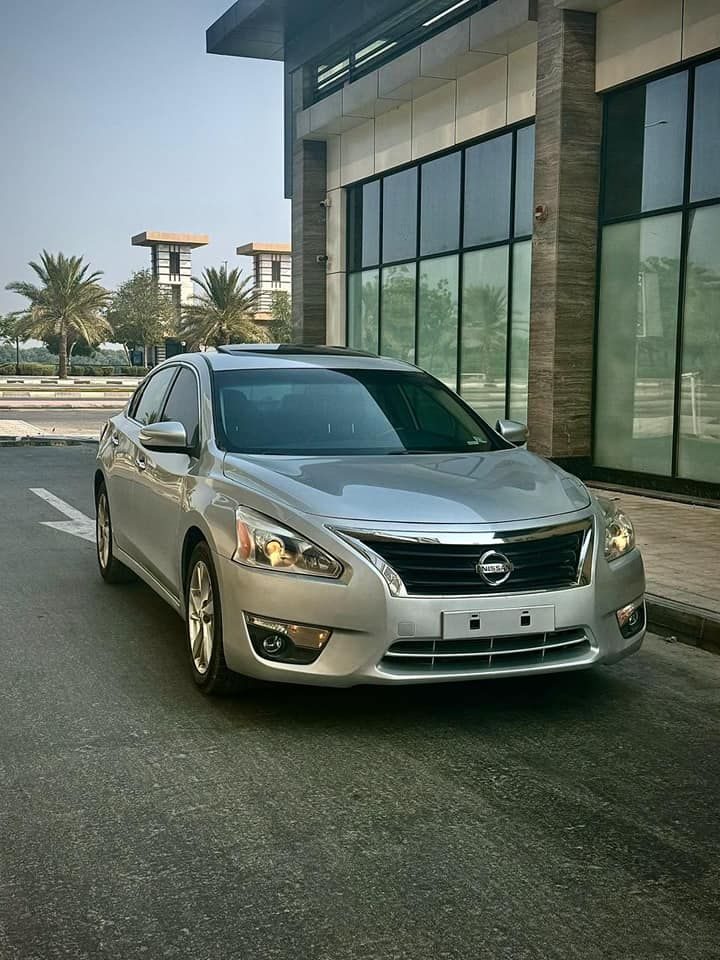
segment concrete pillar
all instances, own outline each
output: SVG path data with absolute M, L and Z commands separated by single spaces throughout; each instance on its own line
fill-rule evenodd
M 297 140 L 293 148 L 292 238 L 292 294 L 294 335 L 303 343 L 316 344 L 325 343 L 326 337 L 326 212 L 322 202 L 326 197 L 326 142 Z
M 591 455 L 591 414 L 601 122 L 601 99 L 595 92 L 595 14 L 558 9 L 552 0 L 538 0 L 538 49 L 536 122 L 535 204 L 547 207 L 546 220 L 536 220 L 534 227 L 529 354 L 529 423 L 532 449 L 545 456 L 579 463 Z

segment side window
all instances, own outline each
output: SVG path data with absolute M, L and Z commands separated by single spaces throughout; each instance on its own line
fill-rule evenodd
M 159 420 L 165 397 L 169 386 L 177 371 L 177 365 L 161 369 L 149 379 L 134 410 L 134 419 L 144 425 L 154 423 Z
M 195 374 L 186 367 L 181 367 L 177 378 L 172 387 L 165 406 L 162 417 L 162 422 L 176 421 L 181 423 L 185 428 L 189 445 L 195 448 L 199 439 L 199 410 L 197 380 Z

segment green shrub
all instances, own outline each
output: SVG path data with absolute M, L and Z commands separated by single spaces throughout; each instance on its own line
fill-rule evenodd
M 57 366 L 50 364 L 20 362 L 20 376 L 41 376 L 46 377 L 57 376 Z M 0 365 L 0 375 L 5 376 L 16 376 L 16 368 L 15 363 L 4 363 Z

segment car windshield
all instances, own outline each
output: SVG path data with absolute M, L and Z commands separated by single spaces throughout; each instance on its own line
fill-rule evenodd
M 230 452 L 284 456 L 380 455 L 447 452 L 452 453 L 480 452 L 502 446 L 484 422 L 438 381 L 420 371 L 408 370 L 289 368 L 216 371 L 214 377 L 214 401 L 219 443 Z

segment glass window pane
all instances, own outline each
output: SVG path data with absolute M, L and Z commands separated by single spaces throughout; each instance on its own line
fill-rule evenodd
M 684 477 L 717 483 L 720 478 L 720 205 L 695 210 L 692 214 L 689 240 L 684 315 L 678 473 Z
M 422 261 L 419 268 L 418 325 L 417 363 L 454 390 L 457 384 L 458 275 L 458 256 L 451 256 Z
M 681 220 L 679 213 L 605 227 L 603 231 L 597 352 L 595 431 L 595 462 L 601 466 L 666 475 L 671 472 Z
M 391 262 L 416 257 L 417 231 L 417 168 L 412 168 L 386 177 L 383 183 L 383 227 L 382 254 L 383 262 Z
M 698 201 L 720 196 L 720 103 L 720 59 L 710 63 L 698 66 L 695 73 L 695 98 L 693 125 L 691 200 Z
M 680 204 L 683 197 L 687 96 L 688 77 L 685 71 L 608 97 L 606 119 L 605 176 L 603 214 L 607 218 L 620 217 Z
M 510 225 L 510 189 L 512 157 L 512 135 L 506 134 L 467 149 L 465 158 L 464 233 L 464 246 L 471 246 L 505 240 L 509 237 Z
M 461 154 L 457 152 L 422 165 L 421 176 L 421 229 L 420 250 L 421 256 L 458 249 L 459 245 Z
M 157 422 L 160 416 L 167 391 L 177 371 L 177 366 L 170 366 L 162 369 L 150 377 L 144 388 L 133 417 L 142 424 L 147 425 Z
M 381 345 L 380 352 L 384 355 L 413 362 L 415 355 L 415 304 L 416 282 L 416 263 L 409 263 L 382 269 L 381 320 Z
M 512 291 L 512 312 L 511 333 L 509 418 L 527 423 L 530 302 L 531 292 L 531 263 L 532 241 L 524 241 L 513 246 Z
M 180 422 L 185 428 L 189 446 L 196 447 L 199 439 L 199 418 L 200 420 L 197 376 L 186 367 L 181 367 L 166 402 L 162 417 L 162 422 Z
M 376 265 L 379 261 L 379 224 L 380 182 L 376 180 L 369 183 L 351 188 L 348 192 L 348 269 L 353 270 Z
M 347 194 L 347 270 L 359 270 L 362 265 L 362 186 L 356 186 L 348 189 Z
M 508 265 L 509 247 L 504 245 L 465 254 L 463 262 L 462 339 L 460 389 L 464 398 L 491 424 L 505 415 Z
M 348 346 L 374 353 L 378 351 L 379 270 L 375 269 L 349 275 L 348 280 Z
M 515 197 L 514 232 L 515 237 L 532 235 L 534 200 L 535 129 L 535 125 L 518 129 L 516 137 L 516 174 Z

